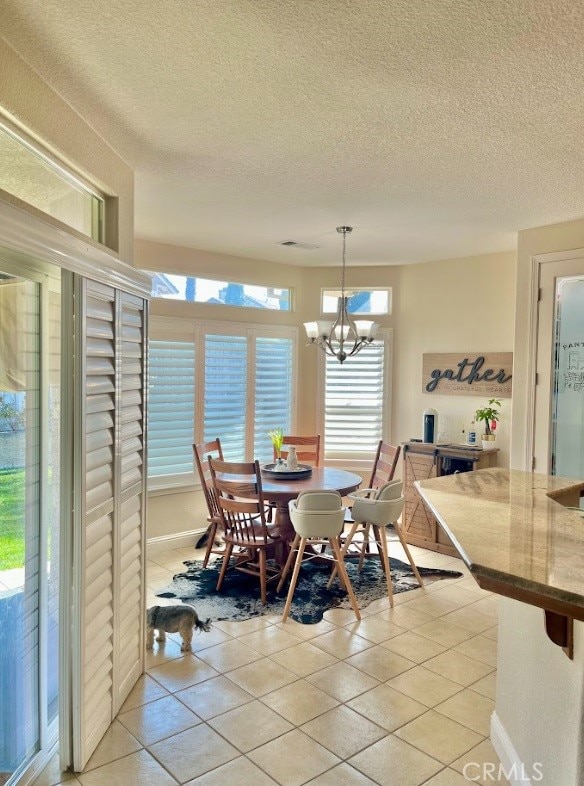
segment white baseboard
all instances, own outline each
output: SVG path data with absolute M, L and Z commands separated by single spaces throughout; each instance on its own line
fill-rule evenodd
M 504 769 L 504 773 L 508 778 L 511 786 L 532 786 L 532 781 L 528 776 L 526 771 L 527 767 L 521 760 L 506 730 L 495 712 L 493 712 L 491 718 L 491 741 Z
M 160 536 L 147 539 L 147 550 L 148 554 L 153 555 L 168 550 L 180 548 L 193 548 L 199 537 L 205 533 L 207 527 L 197 529 L 164 536 Z

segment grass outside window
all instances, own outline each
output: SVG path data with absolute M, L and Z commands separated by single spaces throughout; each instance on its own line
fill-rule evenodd
M 24 535 L 25 483 L 25 469 L 5 469 L 0 471 L 0 571 L 23 567 L 24 563 L 25 549 Z

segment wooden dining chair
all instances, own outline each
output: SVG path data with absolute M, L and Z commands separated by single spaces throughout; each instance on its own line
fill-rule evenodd
M 297 449 L 297 454 L 299 462 L 304 463 L 308 463 L 313 466 L 320 467 L 320 443 L 321 439 L 320 435 L 310 436 L 298 436 L 288 435 L 283 437 L 283 448 L 281 452 L 281 457 L 286 460 L 288 453 L 286 447 L 295 446 Z M 278 456 L 274 448 L 274 462 Z
M 217 592 L 221 590 L 234 548 L 238 548 L 242 551 L 237 556 L 234 569 L 259 578 L 262 605 L 266 604 L 267 583 L 279 578 L 281 571 L 267 564 L 267 551 L 283 543 L 282 537 L 267 525 L 259 461 L 243 463 L 226 462 L 218 459 L 208 458 L 208 464 L 223 525 L 226 547 L 217 586 Z
M 371 496 L 385 484 L 393 480 L 401 450 L 400 446 L 395 447 L 380 439 L 376 453 L 368 486 L 366 489 L 362 489 L 357 493 L 361 496 Z M 359 522 L 359 526 L 353 530 L 350 544 L 359 554 L 359 570 L 362 569 L 365 557 L 371 553 L 371 525 L 367 522 Z M 345 519 L 346 523 L 354 524 L 354 520 L 351 507 L 348 507 Z M 355 535 L 361 535 L 360 539 L 355 540 Z
M 211 553 L 223 555 L 225 551 L 224 547 L 216 548 L 214 546 L 218 531 L 223 533 L 223 525 L 221 513 L 216 497 L 212 479 L 207 460 L 209 456 L 223 460 L 223 453 L 219 437 L 212 441 L 193 445 L 194 457 L 200 481 L 204 494 L 208 510 L 207 520 L 209 525 L 207 545 L 202 567 L 207 567 Z

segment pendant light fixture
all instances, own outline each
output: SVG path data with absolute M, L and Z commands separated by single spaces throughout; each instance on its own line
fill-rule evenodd
M 337 227 L 337 232 L 342 234 L 342 264 L 341 295 L 338 299 L 338 306 L 336 319 L 332 322 L 322 320 L 304 323 L 307 335 L 311 343 L 320 347 L 326 354 L 337 358 L 341 364 L 349 357 L 357 353 L 373 341 L 378 329 L 378 324 L 368 320 L 353 320 L 348 312 L 348 302 L 349 298 L 345 291 L 346 245 L 346 235 L 352 232 L 353 228 L 349 226 Z

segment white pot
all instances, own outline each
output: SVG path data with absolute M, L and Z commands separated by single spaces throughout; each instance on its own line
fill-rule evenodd
M 482 435 L 481 439 L 482 443 L 482 449 L 486 451 L 492 450 L 496 448 L 496 435 L 491 434 L 489 435 Z

